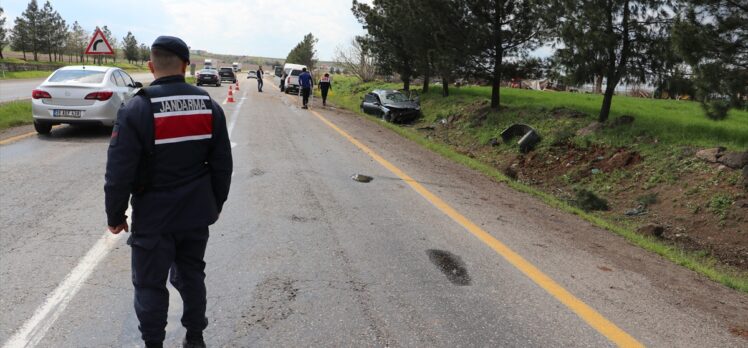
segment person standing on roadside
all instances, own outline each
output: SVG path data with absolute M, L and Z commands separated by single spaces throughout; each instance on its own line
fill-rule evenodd
M 262 69 L 262 66 L 260 65 L 257 70 L 256 72 L 256 76 L 258 85 L 258 92 L 262 92 L 263 84 L 264 86 L 263 77 L 264 73 Z
M 285 91 L 285 83 L 286 79 L 288 76 L 285 70 L 284 69 L 280 80 L 280 91 L 283 92 Z
M 312 84 L 312 78 L 311 74 L 306 70 L 308 69 L 304 67 L 301 74 L 299 75 L 298 79 L 301 90 L 303 105 L 302 109 L 308 109 L 308 105 L 309 97 L 311 92 Z
M 326 106 L 326 101 L 328 94 L 328 90 L 332 90 L 331 78 L 330 77 L 329 73 L 325 73 L 323 77 L 321 78 L 319 83 L 318 86 L 321 92 L 323 106 Z
M 142 338 L 147 347 L 163 347 L 170 295 L 165 284 L 168 277 L 183 299 L 182 325 L 187 329 L 182 347 L 196 348 L 205 347 L 203 332 L 207 326 L 206 309 L 205 265 L 204 257 L 209 235 L 208 226 L 216 222 L 229 193 L 233 163 L 225 116 L 219 104 L 204 91 L 185 82 L 185 72 L 189 62 L 189 48 L 180 38 L 160 35 L 152 44 L 148 65 L 156 80 L 148 87 L 140 89 L 130 101 L 119 110 L 109 145 L 104 187 L 108 230 L 114 234 L 129 230 L 126 213 L 128 202 L 132 196 L 132 232 L 127 242 L 131 247 L 132 280 L 134 288 L 134 305 Z

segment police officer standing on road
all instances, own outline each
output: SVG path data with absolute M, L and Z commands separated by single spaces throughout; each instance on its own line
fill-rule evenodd
M 109 146 L 106 172 L 105 199 L 109 231 L 114 234 L 129 230 L 125 213 L 132 194 L 132 233 L 127 241 L 132 250 L 132 279 L 134 287 L 134 305 L 142 337 L 147 347 L 162 347 L 167 323 L 169 295 L 166 285 L 167 277 L 179 292 L 184 304 L 181 322 L 187 331 L 182 347 L 206 347 L 202 335 L 209 322 L 206 317 L 205 263 L 204 258 L 208 237 L 208 226 L 216 222 L 228 195 L 233 164 L 225 117 L 222 109 L 204 90 L 185 83 L 185 73 L 189 60 L 189 47 L 178 37 L 160 36 L 153 42 L 149 67 L 155 78 L 150 87 L 141 89 L 133 99 L 119 111 Z
M 307 68 L 302 68 L 302 73 L 298 77 L 298 81 L 301 88 L 301 92 L 303 100 L 303 109 L 308 109 L 308 105 L 309 97 L 311 92 L 312 84 L 312 78 L 311 74 L 307 70 Z

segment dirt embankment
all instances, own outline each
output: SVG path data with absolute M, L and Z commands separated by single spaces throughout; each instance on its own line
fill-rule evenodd
M 498 137 L 482 143 L 478 140 L 477 131 L 486 120 L 487 111 L 478 105 L 459 115 L 450 116 L 433 124 L 422 121 L 414 127 L 427 137 L 455 148 L 458 152 L 490 164 L 512 178 L 538 188 L 572 204 L 589 209 L 599 209 L 598 214 L 607 220 L 706 256 L 710 256 L 725 264 L 748 272 L 748 196 L 746 190 L 748 183 L 748 167 L 740 161 L 748 161 L 748 153 L 726 151 L 722 149 L 700 149 L 688 147 L 663 148 L 650 144 L 657 139 L 637 139 L 649 143 L 642 152 L 636 143 L 629 147 L 618 147 L 580 141 L 584 137 L 599 131 L 604 127 L 625 127 L 636 120 L 632 118 L 617 119 L 604 126 L 594 124 L 583 126 L 584 121 L 576 122 L 578 127 L 540 135 L 544 138 L 534 150 L 524 154 L 520 153 L 516 144 L 517 138 L 506 144 Z M 582 114 L 573 110 L 559 109 L 549 111 L 549 117 L 579 119 Z M 584 205 L 591 196 L 599 204 Z

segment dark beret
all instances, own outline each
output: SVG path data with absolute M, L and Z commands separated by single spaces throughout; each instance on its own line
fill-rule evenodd
M 152 46 L 153 48 L 157 47 L 168 51 L 173 53 L 186 62 L 189 63 L 189 48 L 184 41 L 179 38 L 171 36 L 160 36 L 153 42 Z

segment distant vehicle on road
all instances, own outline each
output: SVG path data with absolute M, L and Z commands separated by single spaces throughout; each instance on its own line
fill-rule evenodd
M 32 91 L 32 112 L 35 130 L 40 134 L 48 134 L 51 130 L 52 126 L 58 124 L 98 124 L 106 126 L 113 126 L 116 120 L 117 112 L 133 95 L 136 89 L 143 87 L 142 83 L 134 81 L 131 76 L 119 68 L 100 66 L 67 66 L 59 69 L 52 73 L 45 81 Z
M 360 107 L 362 112 L 381 117 L 383 121 L 398 123 L 410 122 L 420 117 L 420 106 L 418 102 L 409 98 L 401 92 L 394 90 L 375 90 L 365 95 Z
M 233 70 L 236 72 L 241 72 L 241 64 L 238 62 L 233 62 L 232 65 Z
M 280 76 L 278 76 L 278 72 L 276 68 L 276 79 L 278 84 L 280 84 L 280 80 L 285 74 L 285 82 L 284 87 L 282 91 L 287 93 L 298 92 L 300 88 L 298 81 L 298 77 L 301 73 L 303 68 L 308 68 L 304 65 L 286 63 L 283 68 L 283 74 Z
M 210 68 L 214 68 L 213 65 L 212 60 L 210 59 L 205 59 L 204 62 L 204 69 Z
M 248 71 L 247 79 L 253 78 L 257 78 L 256 73 L 256 71 L 255 70 L 252 70 Z
M 232 81 L 230 82 L 235 83 L 237 82 L 237 78 L 233 68 L 229 67 L 221 67 L 218 72 L 219 72 L 221 82 L 222 81 Z
M 197 72 L 196 85 L 199 86 L 206 84 L 210 84 L 219 87 L 221 86 L 221 78 L 218 73 L 216 69 L 204 69 Z

